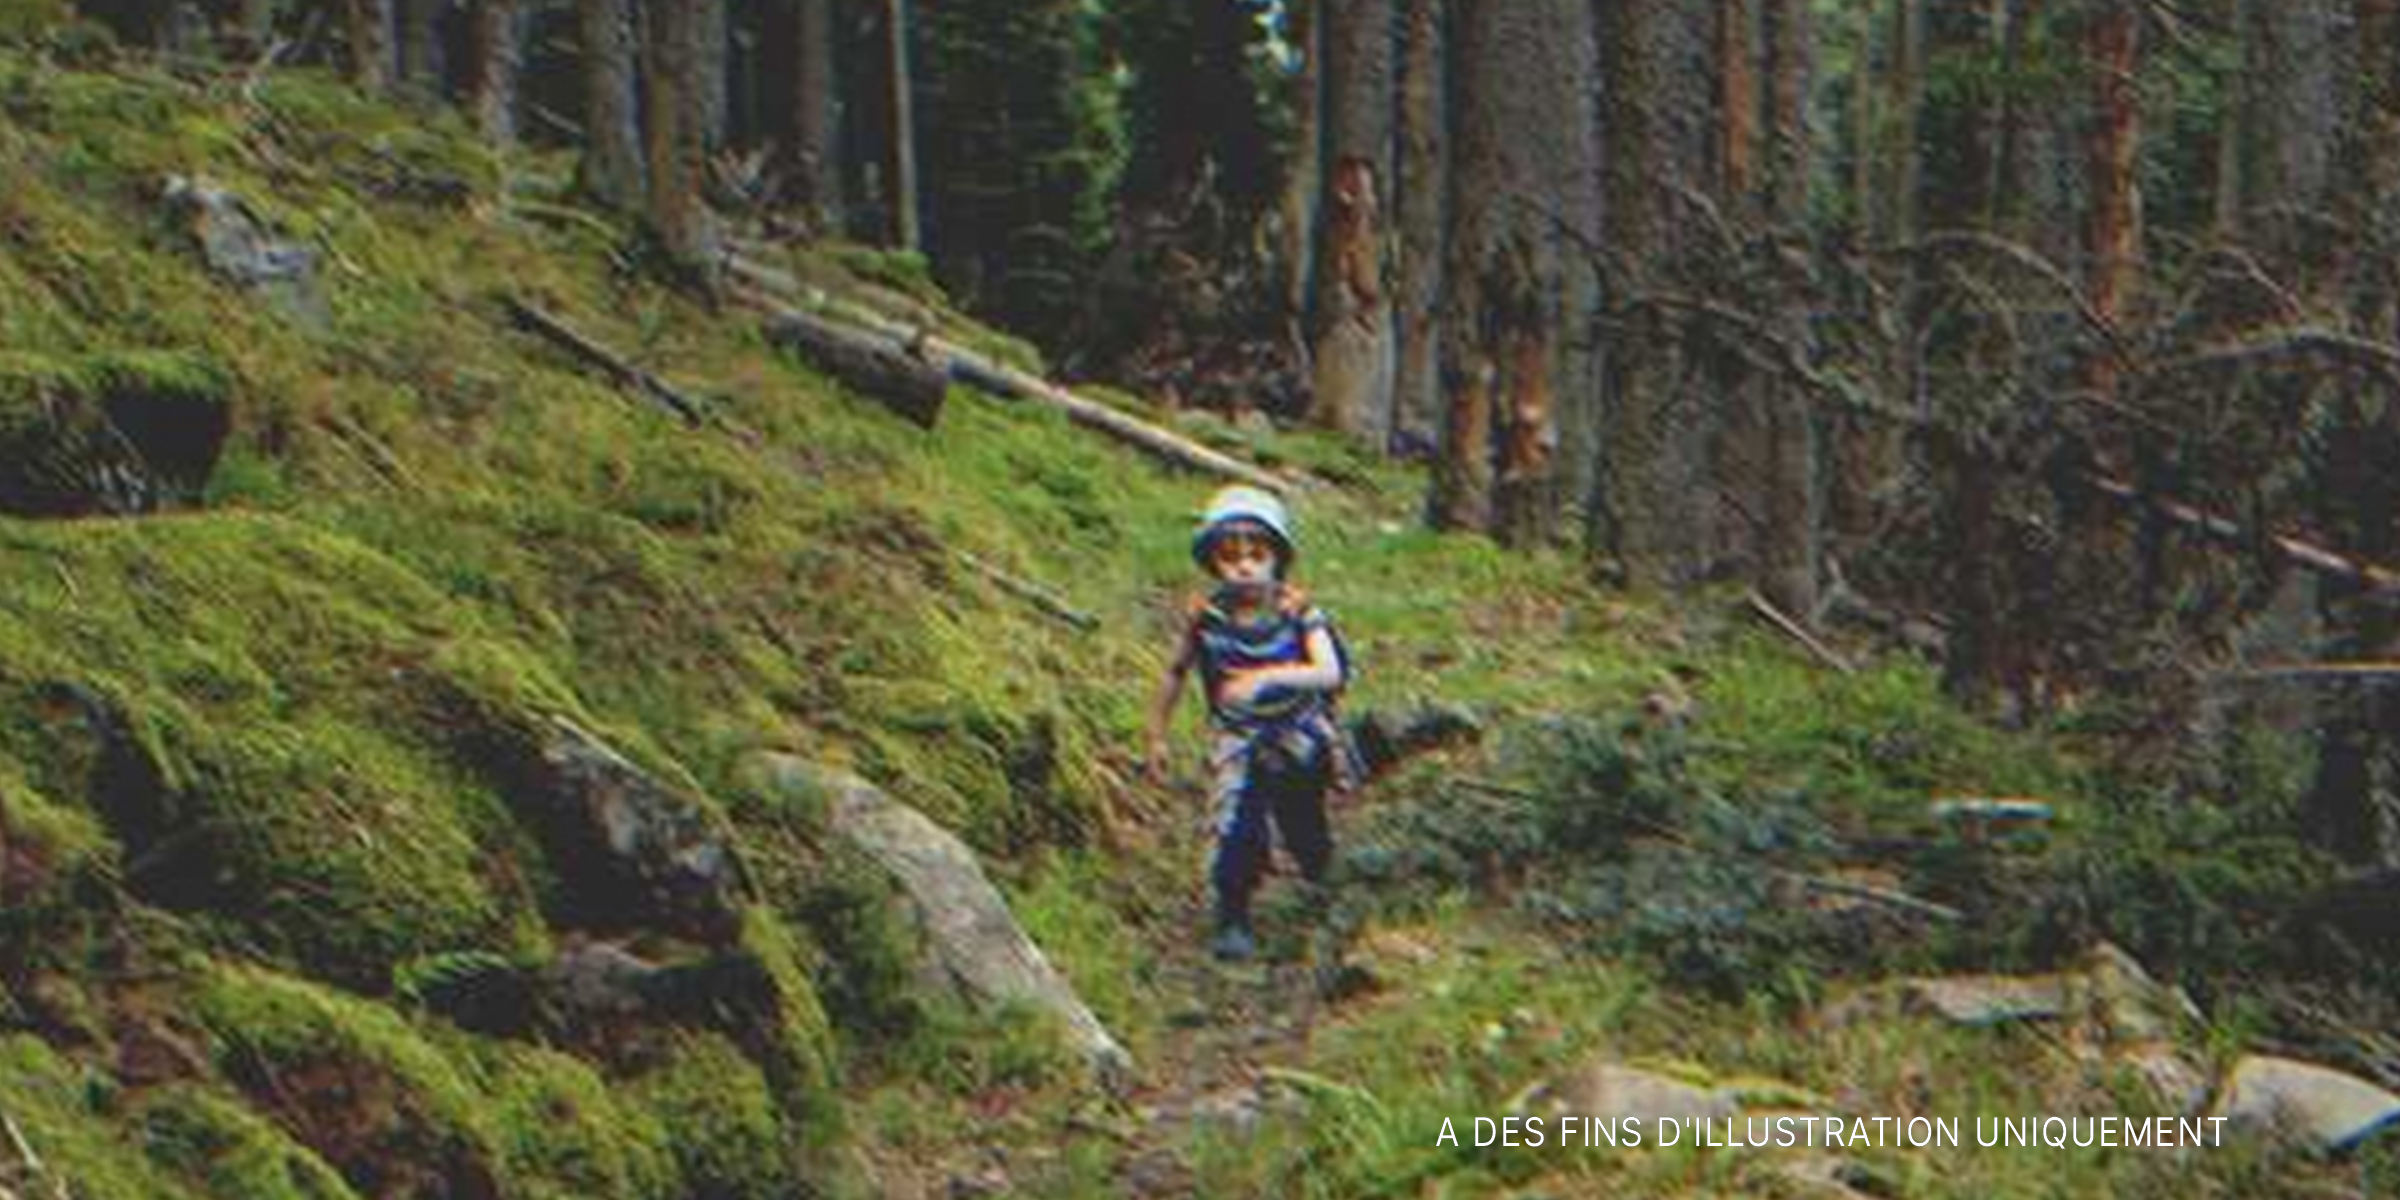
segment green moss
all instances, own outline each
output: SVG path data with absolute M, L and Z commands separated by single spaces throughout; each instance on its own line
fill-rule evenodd
M 755 906 L 745 913 L 741 935 L 741 946 L 758 960 L 774 984 L 774 1024 L 767 1032 L 770 1049 L 763 1064 L 780 1109 L 802 1145 L 820 1151 L 838 1139 L 840 1127 L 832 1027 L 808 973 L 797 940 L 771 909 Z
M 202 1194 L 227 1200 L 356 1200 L 357 1193 L 323 1160 L 232 1099 L 197 1086 L 175 1085 L 143 1095 L 134 1114 L 142 1129 L 144 1146 L 153 1163 L 191 1182 Z
M 503 1141 L 487 1099 L 477 1091 L 470 1077 L 404 1020 L 387 1009 L 320 986 L 257 969 L 227 968 L 208 980 L 197 997 L 196 1016 L 213 1037 L 220 1066 L 278 1124 L 333 1165 L 360 1192 L 384 1197 L 499 1193 L 510 1181 Z
M 583 1200 L 588 1197 L 663 1200 L 683 1195 L 666 1131 L 654 1115 L 619 1096 L 590 1066 L 565 1055 L 532 1047 L 486 1044 L 478 1055 L 510 1175 L 521 1182 L 518 1194 L 529 1200 Z
M 633 1081 L 631 1095 L 654 1114 L 667 1133 L 688 1194 L 732 1200 L 782 1200 L 801 1191 L 793 1133 L 784 1125 L 765 1075 L 730 1042 L 715 1034 L 680 1034 L 664 1062 Z
M 14 763 L 0 757 L 0 955 L 12 962 L 27 963 L 74 947 L 105 915 L 104 885 L 117 869 L 118 848 L 89 813 L 58 805 L 31 787 Z
M 183 1200 L 193 1194 L 151 1165 L 121 1122 L 96 1103 L 101 1091 L 90 1086 L 94 1077 L 30 1036 L 0 1038 L 0 1105 L 44 1164 L 47 1177 L 24 1181 L 28 1194 L 46 1195 L 67 1189 L 81 1200 Z M 9 1162 L 17 1162 L 12 1147 Z

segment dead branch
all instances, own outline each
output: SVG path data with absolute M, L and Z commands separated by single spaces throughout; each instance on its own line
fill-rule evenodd
M 1025 601 L 1039 611 L 1086 633 L 1099 629 L 1100 621 L 1096 615 L 1075 608 L 1049 589 L 1013 574 L 967 551 L 954 549 L 953 554 L 967 567 L 991 582 L 1003 591 Z
M 1981 231 L 1967 230 L 1942 230 L 1925 235 L 1914 242 L 1895 244 L 1888 252 L 1903 255 L 1940 254 L 1965 250 L 1992 255 L 2019 265 L 2047 283 L 2067 299 L 2085 325 L 2120 367 L 2135 371 L 2139 367 L 2116 324 L 2092 306 L 2082 287 L 2039 251 L 2018 242 Z
M 2316 326 L 2302 326 L 2268 337 L 2216 348 L 2161 364 L 2150 373 L 2149 383 L 2179 374 L 2323 356 L 2372 371 L 2400 387 L 2400 346 Z
M 595 369 L 626 390 L 631 391 L 676 415 L 689 426 L 697 427 L 705 423 L 704 409 L 698 402 L 599 343 L 583 335 L 561 319 L 514 295 L 504 295 L 501 302 L 517 326 L 554 343 L 582 364 Z
M 1842 675 L 1855 674 L 1855 666 L 1825 643 L 1794 618 L 1770 601 L 1753 587 L 1746 592 L 1745 599 L 1749 608 L 1776 629 L 1799 644 L 1818 660 Z

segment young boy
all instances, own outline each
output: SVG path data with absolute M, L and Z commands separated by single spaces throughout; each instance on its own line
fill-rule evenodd
M 1289 582 L 1296 552 L 1290 518 L 1280 500 L 1256 488 L 1230 487 L 1213 497 L 1193 538 L 1192 555 L 1216 586 L 1190 604 L 1189 619 L 1156 694 L 1147 731 L 1147 763 L 1154 780 L 1164 779 L 1167 728 L 1189 672 L 1197 667 L 1206 689 L 1212 728 L 1210 763 L 1218 842 L 1211 868 L 1216 922 L 1212 953 L 1226 962 L 1246 960 L 1256 952 L 1249 903 L 1278 835 L 1311 887 L 1323 887 L 1333 850 L 1326 810 L 1327 791 L 1347 787 L 1354 775 L 1332 702 L 1348 673 L 1328 618 Z

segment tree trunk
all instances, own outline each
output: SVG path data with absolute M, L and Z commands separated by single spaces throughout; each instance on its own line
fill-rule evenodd
M 710 26 L 702 10 L 724 0 L 658 0 L 651 14 L 646 99 L 649 194 L 647 214 L 651 230 L 676 268 L 708 294 L 715 292 L 717 273 L 717 233 L 702 192 L 706 166 L 702 57 L 706 53 L 702 43 Z
M 2141 13 L 2131 0 L 2100 0 L 2087 28 L 2089 61 L 2095 84 L 2087 164 L 2091 205 L 2088 222 L 2086 292 L 2095 317 L 2111 324 L 2123 323 L 2134 285 L 2140 252 L 2141 220 L 2136 174 L 2140 133 L 2140 111 L 2137 83 Z M 2117 361 L 2107 347 L 2098 347 L 2089 355 L 2084 383 L 2101 396 L 2113 399 L 2117 386 Z
M 1768 380 L 1765 387 L 1767 472 L 1762 541 L 1758 553 L 1762 588 L 1770 598 L 1808 622 L 1816 611 L 1823 566 L 1826 520 L 1824 444 L 1828 429 L 1809 392 L 1786 380 Z M 1804 252 L 1809 248 L 1811 148 L 1809 101 L 1814 53 L 1809 0 L 1765 0 L 1762 16 L 1767 85 L 1764 206 L 1773 237 Z M 1811 318 L 1814 301 L 1805 278 L 1781 281 L 1776 309 L 1780 334 L 1805 353 L 1813 353 Z
M 392 86 L 396 72 L 395 43 L 395 19 L 393 0 L 344 0 L 351 74 L 358 86 L 371 93 L 386 93 Z
M 913 89 L 915 84 L 911 67 L 910 44 L 913 23 L 910 16 L 910 0 L 887 0 L 887 39 L 889 102 L 891 118 L 890 151 L 891 204 L 893 224 L 891 235 L 899 249 L 917 251 L 922 243 Z
M 1449 201 L 1446 56 L 1447 0 L 1407 0 L 1406 47 L 1400 87 L 1397 179 L 1395 183 L 1399 251 L 1397 264 L 1396 317 L 1400 345 L 1394 385 L 1394 444 L 1405 451 L 1428 450 L 1438 444 L 1442 412 L 1437 329 L 1444 233 Z
M 2387 253 L 2400 237 L 2400 0 L 2357 0 L 2353 119 L 2344 137 L 2334 206 L 2360 243 L 2386 252 L 2357 256 L 2344 283 L 2354 332 L 2379 340 L 2400 339 L 2400 274 Z M 2328 698 L 2319 736 L 2317 773 L 2302 810 L 2308 835 L 2327 850 L 2352 861 L 2391 867 L 2400 856 L 2393 822 L 2400 817 L 2400 699 L 2388 688 L 2355 687 Z M 2319 524 L 2343 553 L 2387 562 L 2400 547 L 2400 402 L 2387 391 L 2383 397 L 2345 395 L 2334 405 L 2333 426 L 2322 438 L 2316 485 Z M 2322 654 L 2332 660 L 2387 660 L 2400 650 L 2400 599 L 2349 583 L 2328 580 L 2320 596 L 2329 641 Z M 2370 374 L 2334 386 L 2389 389 L 2389 384 Z
M 1395 113 L 1393 13 L 1390 0 L 1326 0 L 1321 11 L 1325 118 L 1320 169 L 1323 182 L 1317 250 L 1320 257 L 1313 301 L 1314 415 L 1319 422 L 1381 449 L 1389 442 L 1395 335 L 1384 266 L 1384 213 L 1388 211 L 1393 174 Z
M 1313 353 L 1303 338 L 1311 324 L 1317 262 L 1318 204 L 1322 180 L 1325 103 L 1321 0 L 1290 0 L 1285 4 L 1286 36 L 1300 59 L 1295 77 L 1294 130 L 1289 172 L 1281 207 L 1286 307 L 1291 319 L 1295 345 Z
M 518 0 L 476 0 L 474 62 L 469 86 L 472 111 L 481 133 L 495 146 L 513 146 L 518 134 L 516 111 L 519 78 L 523 59 L 522 25 Z
M 1717 174 L 1720 196 L 1738 201 L 1736 211 L 1746 211 L 1752 198 L 1759 113 L 1754 32 L 1757 16 L 1753 0 L 1715 0 L 1716 111 L 1718 118 Z
M 1589 390 L 1589 359 L 1564 333 L 1567 319 L 1582 320 L 1598 299 L 1588 263 L 1568 235 L 1596 242 L 1598 136 L 1588 90 L 1599 69 L 1588 0 L 1524 0 L 1519 3 L 1462 5 L 1452 31 L 1456 191 L 1447 255 L 1441 357 L 1449 424 L 1431 510 L 1438 525 L 1487 529 L 1514 546 L 1550 539 L 1560 511 L 1556 485 L 1557 404 Z
M 695 37 L 693 99 L 705 158 L 727 147 L 730 133 L 731 94 L 729 61 L 732 51 L 729 8 L 737 0 L 713 0 L 697 8 L 699 27 Z
M 1706 236 L 1677 185 L 1710 176 L 1714 100 L 1708 88 L 1716 45 L 1715 0 L 1676 0 L 1658 3 L 1602 5 L 1603 46 L 1612 56 L 1601 74 L 1606 146 L 1606 243 L 1620 267 L 1610 291 L 1620 308 L 1628 298 L 1675 290 L 1692 240 Z M 1727 546 L 1724 506 L 1710 463 L 1722 413 L 1715 397 L 1694 386 L 1680 328 L 1651 310 L 1638 310 L 1635 321 L 1612 331 L 1607 351 L 1606 424 L 1590 544 L 1609 570 L 1627 582 L 1675 587 L 1697 581 L 1718 565 Z
M 812 231 L 823 235 L 839 229 L 841 219 L 841 173 L 838 158 L 841 115 L 835 39 L 834 0 L 793 0 L 795 29 L 792 140 L 796 193 Z
M 648 202 L 649 174 L 643 151 L 633 0 L 577 0 L 585 104 L 584 121 L 585 148 L 581 166 L 582 190 L 610 208 L 625 213 L 641 212 Z
M 406 89 L 421 99 L 436 102 L 444 97 L 448 65 L 443 52 L 442 25 L 450 0 L 396 0 L 400 22 L 399 57 L 400 62 L 399 79 Z

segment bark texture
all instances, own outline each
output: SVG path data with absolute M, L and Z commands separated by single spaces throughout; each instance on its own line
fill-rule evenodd
M 1406 0 L 1405 50 L 1399 87 L 1395 219 L 1398 246 L 1394 303 L 1400 338 L 1393 385 L 1394 446 L 1405 453 L 1428 451 L 1438 444 L 1442 410 L 1437 328 L 1449 194 L 1446 36 L 1450 6 L 1446 0 Z
M 1514 545 L 1552 537 L 1560 510 L 1557 482 L 1558 406 L 1590 396 L 1590 352 L 1568 335 L 1567 322 L 1591 312 L 1598 295 L 1584 247 L 1596 243 L 1598 133 L 1587 87 L 1600 69 L 1587 0 L 1529 0 L 1523 3 L 1462 6 L 1452 30 L 1456 75 L 1452 81 L 1455 191 L 1446 265 L 1440 351 L 1448 421 L 1432 509 L 1438 524 L 1487 530 Z
M 629 213 L 641 211 L 647 202 L 649 173 L 643 150 L 633 0 L 577 0 L 584 99 L 584 153 L 581 165 L 582 190 L 610 208 Z
M 1321 10 L 1325 115 L 1320 170 L 1324 190 L 1319 203 L 1318 264 L 1313 304 L 1314 414 L 1321 423 L 1380 448 L 1387 443 L 1391 424 L 1396 330 L 1385 275 L 1385 214 L 1389 208 L 1396 144 L 1396 44 L 1392 0 L 1325 0 Z

